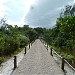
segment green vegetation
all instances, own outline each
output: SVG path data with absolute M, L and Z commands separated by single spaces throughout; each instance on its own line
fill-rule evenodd
M 63 10 L 65 11 L 62 11 L 59 18 L 57 19 L 55 27 L 54 27 L 51 29 L 47 29 L 44 35 L 44 38 L 43 39 L 50 45 L 56 48 L 55 50 L 62 56 L 66 58 L 64 59 L 67 59 L 75 68 L 75 13 L 74 15 L 75 11 L 75 5 L 71 6 L 70 5 L 66 6 L 67 7 Z
M 2 18 L 0 22 L 0 23 L 2 26 L 0 28 L 0 65 L 4 60 L 5 62 L 5 59 L 11 56 L 16 53 L 17 53 L 23 49 L 21 48 L 23 48 L 28 45 L 28 44 L 34 40 L 37 34 L 37 32 L 33 29 L 28 26 L 29 25 L 24 25 L 23 27 L 19 27 L 16 25 L 13 27 L 12 25 L 8 25 L 6 22 L 6 19 L 4 18 Z

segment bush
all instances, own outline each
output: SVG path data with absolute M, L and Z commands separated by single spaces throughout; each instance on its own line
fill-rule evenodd
M 27 44 L 29 43 L 29 40 L 26 36 L 20 35 L 19 40 L 20 38 L 20 47 L 24 47 L 28 45 Z
M 66 55 L 65 58 L 68 62 L 72 63 L 72 61 L 74 58 L 74 56 L 70 54 L 68 55 Z
M 5 59 L 4 57 L 0 57 L 0 66 L 1 64 Z

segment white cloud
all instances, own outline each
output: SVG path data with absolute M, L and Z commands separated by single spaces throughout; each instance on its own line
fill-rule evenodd
M 37 6 L 35 6 L 35 7 L 32 11 L 31 9 L 31 13 L 30 11 L 26 17 L 28 23 L 27 24 L 35 26 L 40 25 L 40 26 L 44 26 L 48 27 L 46 26 L 47 24 L 49 28 L 49 25 L 52 26 L 54 25 L 56 20 L 60 15 L 61 9 L 65 8 L 63 7 L 69 4 L 74 2 L 74 0 L 65 0 L 67 1 L 61 0 L 63 1 L 57 0 L 40 0 Z
M 0 0 L 0 17 L 2 17 L 8 14 L 4 11 L 10 11 L 11 9 L 5 6 L 4 3 L 8 2 L 10 0 Z
M 15 9 L 20 10 L 24 12 L 25 12 L 26 15 L 29 11 L 32 5 L 33 6 L 36 2 L 38 0 L 11 0 L 11 1 L 13 5 L 13 6 L 12 10 L 16 10 Z M 16 8 L 14 8 L 14 7 L 15 7 Z
M 16 25 L 15 24 L 19 25 L 24 24 L 25 18 L 25 17 L 29 11 L 32 5 L 33 6 L 37 0 L 0 0 L 0 17 L 2 17 L 6 15 L 7 16 L 9 15 L 10 16 L 15 14 L 10 14 L 9 12 L 5 12 L 7 11 L 16 12 L 16 10 L 19 10 L 20 12 L 24 12 L 23 17 L 21 17 L 21 19 L 16 22 L 9 18 L 8 19 L 7 23 L 8 22 L 10 24 Z M 5 4 L 5 3 L 9 3 L 8 2 L 12 4 L 12 9 L 11 7 L 7 7 Z M 18 13 L 14 13 L 16 14 Z M 12 18 L 12 17 L 11 16 L 11 18 Z M 6 17 L 6 18 L 7 18 L 7 17 Z
M 8 21 L 7 19 L 7 23 L 14 26 L 15 25 L 21 26 L 20 27 L 24 25 L 25 24 L 24 20 L 25 22 L 24 16 L 19 20 L 21 21 L 13 21 L 9 19 Z
M 75 2 L 75 0 L 74 0 L 74 4 Z
M 0 4 L 3 4 L 11 0 L 0 0 Z
M 16 21 L 15 21 L 8 19 L 8 21 L 7 22 L 12 25 L 16 25 L 21 26 L 25 24 L 25 17 L 30 10 L 30 9 L 36 2 L 36 0 L 11 0 L 11 2 L 13 6 L 13 8 L 12 8 L 14 11 L 15 12 L 17 10 L 21 11 L 19 12 L 24 12 L 24 13 L 20 20 Z M 9 8 L 11 9 L 11 7 Z M 14 9 L 14 7 L 15 7 L 15 8 Z

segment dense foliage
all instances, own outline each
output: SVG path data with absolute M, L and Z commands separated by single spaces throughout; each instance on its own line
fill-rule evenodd
M 2 27 L 1 25 L 0 30 L 0 57 L 3 56 L 11 55 L 11 54 L 15 52 L 13 51 L 19 50 L 17 49 L 22 48 L 26 46 L 27 46 L 28 43 L 32 42 L 35 38 L 35 37 L 37 34 L 35 30 L 31 28 L 27 25 L 22 26 L 24 27 L 18 27 L 16 24 L 14 27 L 11 25 L 9 25 L 5 23 L 5 19 L 4 18 L 2 19 L 1 20 Z

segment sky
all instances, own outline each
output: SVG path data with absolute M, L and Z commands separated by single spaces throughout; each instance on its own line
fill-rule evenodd
M 13 25 L 23 26 L 25 24 L 29 25 L 31 27 L 40 27 L 38 26 L 43 27 L 48 27 L 46 28 L 52 27 L 54 26 L 57 18 L 58 18 L 62 8 L 64 8 L 66 5 L 75 3 L 75 0 L 0 0 L 0 18 L 4 17 L 4 15 L 7 19 L 7 23 Z

